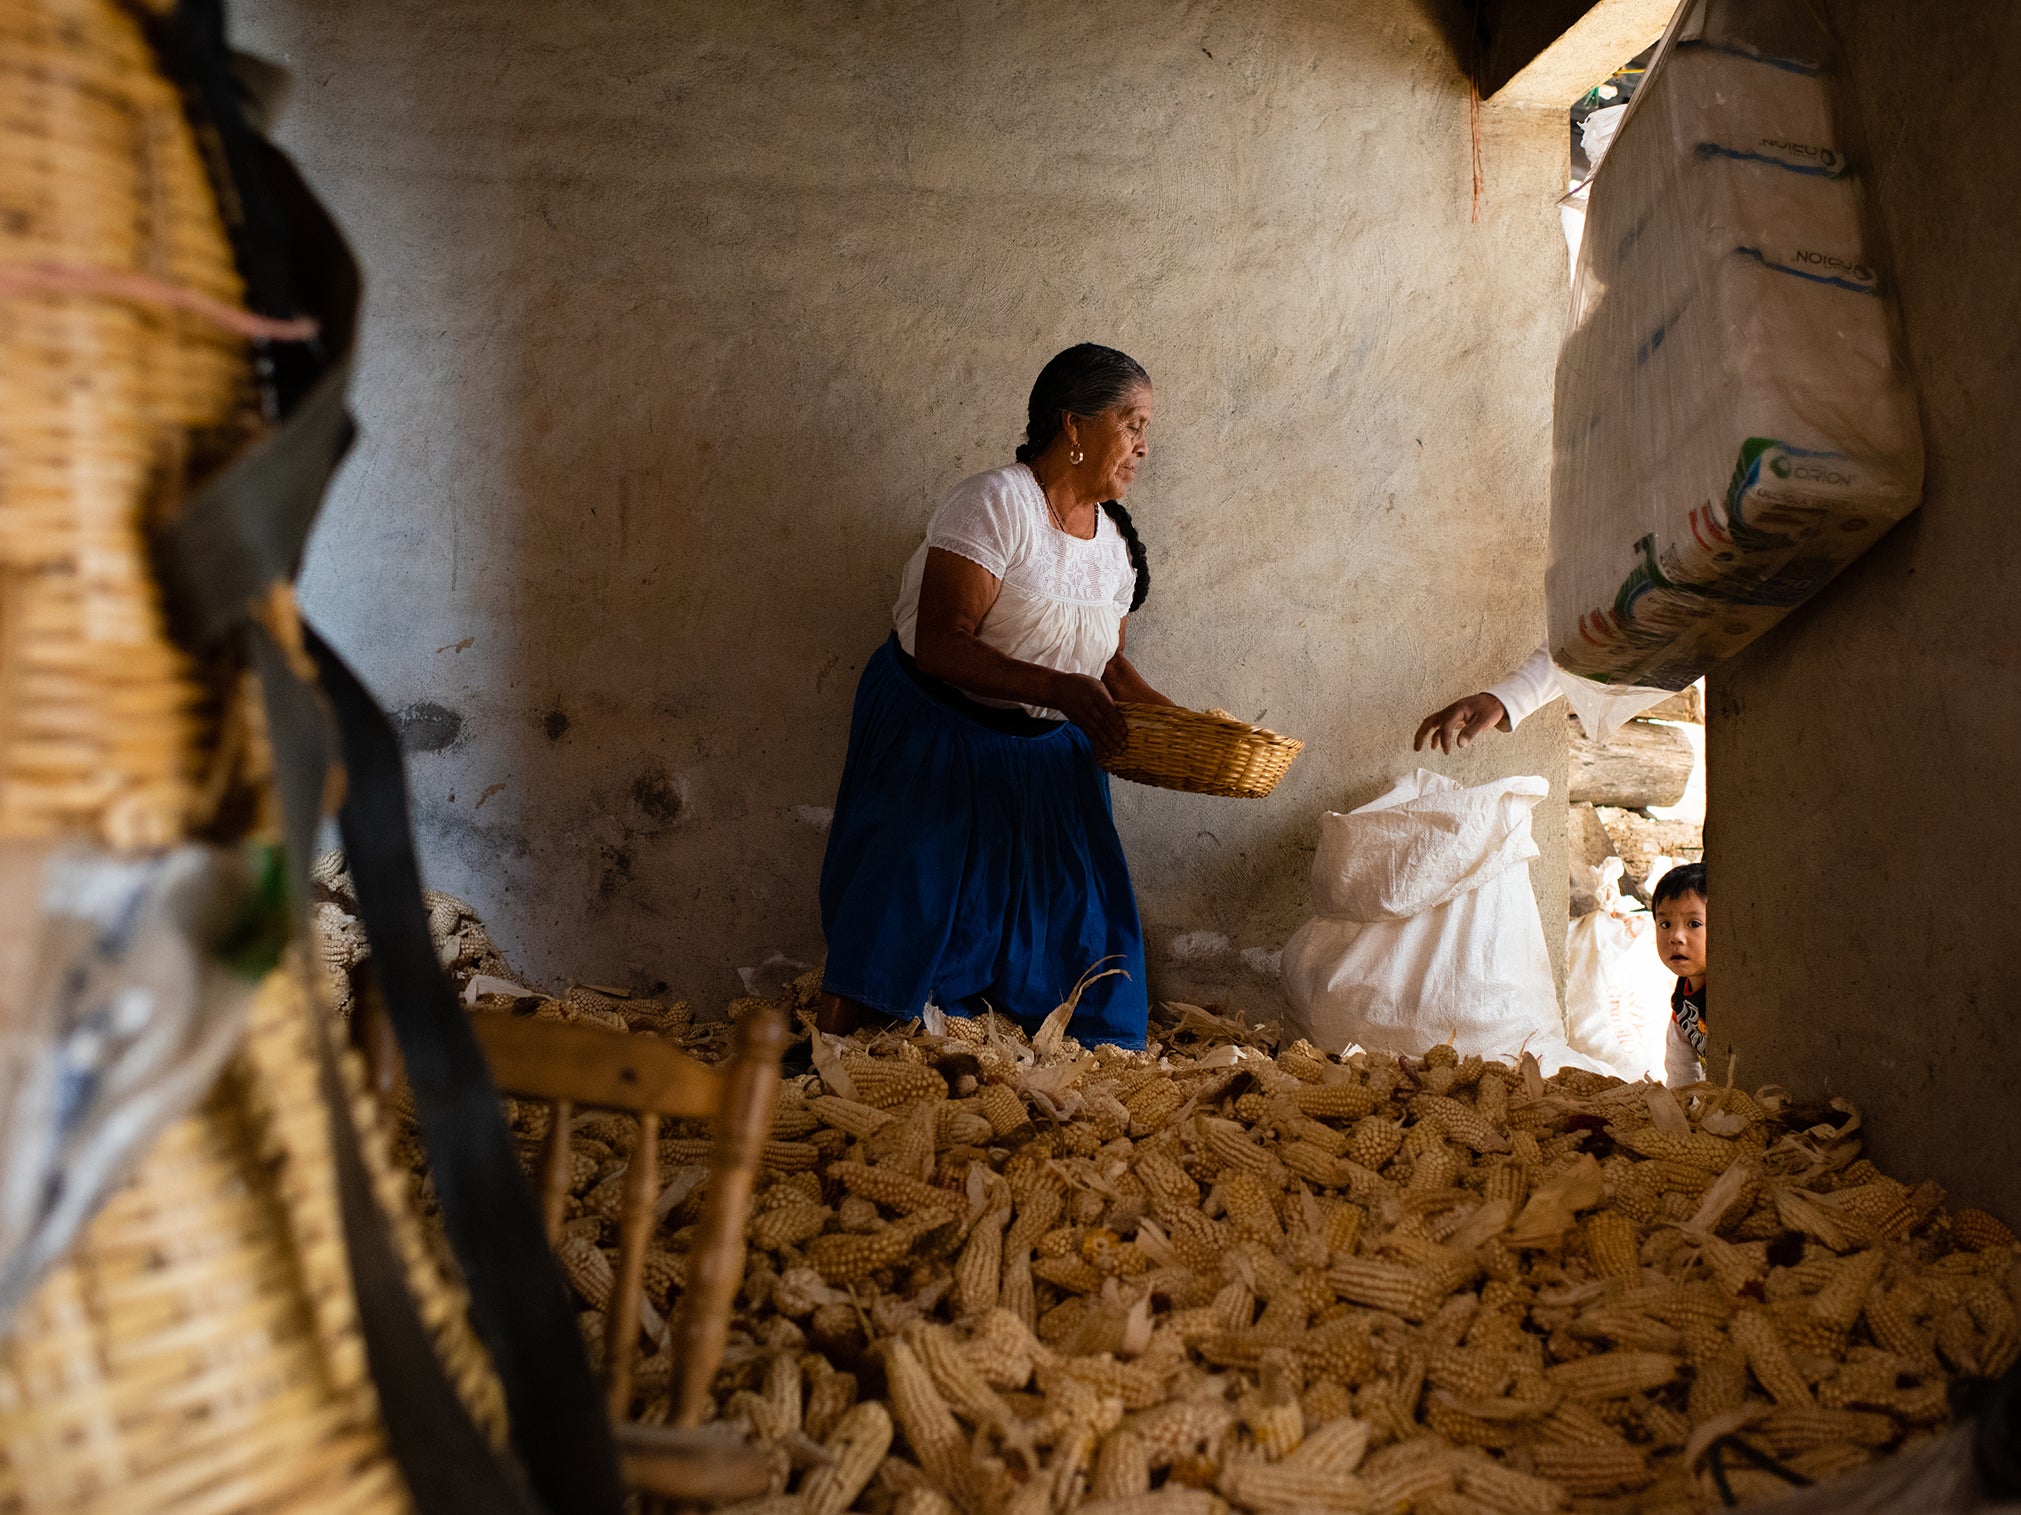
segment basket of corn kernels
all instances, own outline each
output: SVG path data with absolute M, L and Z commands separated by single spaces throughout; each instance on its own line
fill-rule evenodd
M 1274 1054 L 1268 1031 L 1180 1006 L 1150 1055 L 1025 1035 L 1004 1023 L 949 1020 L 945 1033 L 857 1037 L 783 1094 L 755 1203 L 737 1329 L 716 1386 L 717 1412 L 775 1450 L 778 1491 L 746 1511 L 1182 1515 L 1215 1511 L 1700 1511 L 1722 1505 L 1709 1462 L 1727 1447 L 1721 1478 L 1743 1501 L 1785 1491 L 1787 1474 L 1820 1482 L 1928 1440 L 1949 1421 L 1952 1385 L 2005 1372 L 2021 1350 L 2011 1283 L 2016 1240 L 1999 1220 L 1883 1174 L 1862 1156 L 1858 1112 L 1708 1085 L 1682 1091 L 1455 1055 L 1328 1057 L 1302 1042 Z M 601 1342 L 630 1122 L 577 1118 L 575 1188 L 562 1247 L 593 1354 Z M 699 1126 L 662 1139 L 665 1221 L 647 1265 L 648 1328 L 682 1287 L 708 1142 Z M 576 992 L 541 1013 L 595 1016 L 708 1049 L 721 1032 Z M 640 1373 L 634 1415 L 664 1417 L 669 1359 Z M 511 1110 L 531 1166 L 545 1111 Z

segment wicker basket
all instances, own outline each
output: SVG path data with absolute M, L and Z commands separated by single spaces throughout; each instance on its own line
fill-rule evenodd
M 109 0 L 10 0 L 0 14 L 0 242 L 0 804 L 0 837 L 95 834 L 116 846 L 163 846 L 200 821 L 223 702 L 163 633 L 160 597 L 148 564 L 146 529 L 177 510 L 192 463 L 233 445 L 252 424 L 250 372 L 243 338 L 165 298 L 179 293 L 227 307 L 242 304 L 242 288 L 190 128 L 132 17 Z
M 0 1509 L 15 1515 L 333 1510 L 399 1515 L 413 1507 L 387 1447 L 356 1318 L 312 1033 L 313 1007 L 293 971 L 272 973 L 254 1001 L 246 1044 L 203 1106 L 166 1129 L 132 1182 L 115 1194 L 24 1308 L 13 1337 L 0 1350 Z M 464 1296 L 435 1263 L 354 1055 L 344 1061 L 362 1151 L 424 1319 L 460 1393 L 496 1444 L 503 1445 L 506 1412 L 495 1375 L 468 1327 Z
M 1241 798 L 1262 798 L 1270 793 L 1302 748 L 1302 742 L 1235 719 L 1219 711 L 1199 712 L 1176 706 L 1124 703 L 1119 705 L 1129 727 L 1126 746 L 1102 764 L 1114 776 L 1156 787 Z
M 190 478 L 257 428 L 246 345 L 214 312 L 244 298 L 224 229 L 177 92 L 162 76 L 133 14 L 111 0 L 4 0 L 0 11 L 0 417 L 0 842 L 76 840 L 117 849 L 162 847 L 209 826 L 266 760 L 256 709 L 232 669 L 201 669 L 168 638 L 148 550 L 149 527 L 174 518 Z M 7 1515 L 201 1515 L 304 1509 L 395 1515 L 413 1504 L 388 1447 L 353 1297 L 313 1017 L 327 1014 L 301 968 L 318 950 L 310 943 L 260 987 L 244 1045 L 202 1105 L 171 1123 L 22 1308 L 0 1350 L 0 1511 Z M 463 1295 L 433 1254 L 360 1073 L 347 1058 L 351 1120 L 419 1310 L 453 1383 L 495 1445 L 505 1440 L 503 1393 L 469 1325 Z M 257 821 L 258 807 L 232 806 L 242 825 Z

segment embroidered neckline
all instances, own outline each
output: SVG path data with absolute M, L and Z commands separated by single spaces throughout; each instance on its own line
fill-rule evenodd
M 1046 530 L 1069 541 L 1087 546 L 1101 541 L 1105 522 L 1114 528 L 1106 510 L 1097 505 L 1095 531 L 1090 537 L 1081 538 L 1068 531 L 1057 522 L 1055 515 L 1030 463 L 1018 463 L 1023 479 L 1037 498 L 1037 502 L 1043 515 Z

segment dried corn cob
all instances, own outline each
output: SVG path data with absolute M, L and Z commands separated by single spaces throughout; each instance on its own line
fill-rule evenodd
M 802 1417 L 804 1434 L 817 1441 L 824 1441 L 840 1423 L 843 1416 L 857 1401 L 857 1382 L 854 1374 L 836 1370 L 821 1353 L 811 1352 L 802 1357 L 802 1368 L 807 1387 Z
M 1163 1129 L 1186 1101 L 1174 1080 L 1158 1077 L 1124 1102 L 1129 1115 L 1129 1134 L 1134 1137 L 1149 1136 Z
M 1278 1162 L 1266 1148 L 1250 1140 L 1244 1128 L 1236 1123 L 1203 1115 L 1196 1118 L 1196 1128 L 1205 1147 L 1228 1169 L 1258 1176 L 1273 1174 Z
M 1371 1491 L 1351 1474 L 1341 1474 L 1325 1468 L 1269 1461 L 1255 1456 L 1233 1459 L 1218 1472 L 1217 1487 L 1231 1502 L 1248 1510 L 1262 1512 L 1293 1510 L 1321 1515 L 1359 1515 L 1376 1507 Z
M 1262 1353 L 1259 1388 L 1244 1397 L 1237 1407 L 1238 1416 L 1266 1460 L 1279 1461 L 1294 1451 L 1303 1439 L 1305 1428 L 1302 1407 L 1298 1398 L 1296 1373 L 1291 1354 L 1275 1347 Z
M 1951 1228 L 1953 1240 L 1961 1250 L 1980 1251 L 1991 1248 L 2012 1249 L 2021 1244 L 2012 1229 L 1997 1217 L 1982 1209 L 1964 1208 L 1952 1213 Z
M 893 1412 L 921 1466 L 939 1487 L 951 1491 L 967 1487 L 966 1443 L 959 1426 L 931 1376 L 907 1341 L 896 1337 L 883 1345 L 887 1382 Z
M 1221 1225 L 1196 1209 L 1172 1212 L 1168 1217 L 1171 1245 L 1180 1262 L 1204 1276 L 1211 1276 L 1219 1271 L 1229 1242 Z
M 1384 1449 L 1369 1461 L 1363 1475 L 1369 1502 L 1366 1508 L 1379 1512 L 1411 1509 L 1442 1492 L 1456 1488 L 1456 1474 L 1441 1456 L 1443 1448 L 1428 1440 L 1410 1440 Z
M 753 1216 L 749 1228 L 749 1242 L 754 1247 L 768 1251 L 800 1244 L 821 1233 L 834 1213 L 825 1206 L 795 1203 L 768 1210 Z
M 1563 1363 L 1546 1370 L 1549 1383 L 1573 1399 L 1588 1401 L 1613 1399 L 1654 1389 L 1670 1382 L 1678 1375 L 1679 1359 L 1666 1353 L 1639 1351 L 1617 1351 Z
M 1858 1319 L 1869 1294 L 1880 1278 L 1886 1257 L 1879 1249 L 1871 1249 L 1838 1262 L 1833 1267 L 1830 1276 L 1809 1303 L 1810 1313 L 1842 1333 L 1849 1330 Z
M 591 1310 L 606 1310 L 614 1284 L 614 1275 L 609 1259 L 594 1243 L 580 1237 L 566 1237 L 556 1250 L 564 1271 L 578 1295 Z
M 862 1103 L 884 1110 L 919 1100 L 946 1100 L 949 1092 L 944 1078 L 936 1069 L 922 1064 L 880 1059 L 852 1069 L 850 1075 Z
M 1170 1401 L 1144 1411 L 1127 1422 L 1141 1441 L 1146 1459 L 1152 1468 L 1163 1468 L 1182 1458 L 1216 1446 L 1235 1421 L 1232 1409 L 1219 1398 L 1198 1397 Z
M 957 1196 L 902 1173 L 854 1162 L 844 1161 L 829 1164 L 828 1173 L 851 1191 L 904 1214 L 919 1214 L 923 1212 L 941 1212 L 944 1219 L 952 1219 L 959 1203 Z
M 809 1242 L 805 1251 L 809 1262 L 828 1282 L 839 1283 L 866 1278 L 877 1270 L 900 1262 L 923 1233 L 948 1222 L 945 1212 L 931 1211 L 893 1223 L 880 1231 L 865 1235 L 822 1235 Z
M 799 1494 L 807 1515 L 841 1515 L 855 1502 L 886 1455 L 894 1435 L 890 1416 L 880 1402 L 870 1401 L 855 1404 L 838 1421 L 823 1445 L 831 1460 L 808 1473 Z
M 1220 1187 L 1227 1209 L 1229 1234 L 1237 1241 L 1254 1241 L 1274 1252 L 1283 1246 L 1284 1235 L 1276 1213 L 1273 1188 L 1254 1172 L 1240 1171 L 1229 1176 Z
M 1364 1258 L 1338 1259 L 1327 1272 L 1330 1284 L 1345 1299 L 1403 1316 L 1407 1320 L 1420 1321 L 1431 1315 L 1451 1292 L 1453 1285 L 1447 1279 L 1422 1268 Z
M 1847 1442 L 1862 1447 L 1880 1447 L 1892 1442 L 1899 1433 L 1892 1419 L 1884 1414 L 1846 1409 L 1829 1409 L 1812 1406 L 1780 1406 L 1760 1423 L 1759 1429 L 1778 1456 Z
M 1765 1308 L 1749 1307 L 1736 1314 L 1731 1326 L 1732 1339 L 1745 1355 L 1748 1367 L 1756 1379 L 1780 1404 L 1807 1407 L 1814 1403 L 1807 1383 L 1795 1366 L 1773 1318 Z
M 1059 1257 L 1042 1256 L 1033 1260 L 1030 1266 L 1032 1277 L 1077 1294 L 1094 1294 L 1102 1288 L 1104 1275 L 1077 1255 Z
M 1348 1188 L 1354 1181 L 1353 1166 L 1317 1143 L 1300 1139 L 1279 1147 L 1278 1155 L 1287 1169 L 1296 1175 L 1324 1188 Z
M 1448 1137 L 1479 1153 L 1508 1153 L 1510 1146 L 1508 1138 L 1474 1106 L 1449 1096 L 1425 1095 L 1412 1102 L 1421 1120 L 1428 1121 Z
M 1602 1495 L 1641 1488 L 1652 1480 L 1645 1453 L 1623 1441 L 1617 1445 L 1597 1446 L 1582 1444 L 1540 1443 L 1532 1451 L 1537 1473 L 1575 1495 Z
M 956 1293 L 962 1313 L 976 1316 L 995 1307 L 1000 1297 L 1004 1230 L 1009 1218 L 1007 1208 L 994 1208 L 978 1219 L 962 1252 L 956 1275 Z
M 1371 1088 L 1359 1084 L 1345 1083 L 1323 1083 L 1304 1086 L 1289 1093 L 1291 1101 L 1301 1113 L 1313 1117 L 1332 1120 L 1357 1119 L 1368 1115 L 1377 1103 L 1377 1096 Z
M 1624 1129 L 1613 1127 L 1616 1141 L 1646 1158 L 1672 1160 L 1715 1174 L 1723 1173 L 1744 1154 L 1732 1141 L 1700 1132 L 1679 1135 L 1667 1134 L 1651 1126 Z
M 1031 1270 L 1032 1255 L 1029 1249 L 1006 1250 L 1002 1265 L 1002 1282 L 998 1305 L 1029 1327 L 1036 1323 L 1037 1311 L 1033 1274 Z
M 1150 1466 L 1142 1440 L 1133 1429 L 1123 1426 L 1111 1432 L 1101 1443 L 1089 1489 L 1090 1498 L 1097 1501 L 1126 1499 L 1147 1494 L 1150 1489 Z
M 889 1111 L 858 1101 L 834 1095 L 826 1095 L 807 1100 L 806 1109 L 821 1123 L 854 1137 L 865 1138 L 874 1134 L 895 1119 Z
M 1127 1409 L 1146 1409 L 1161 1402 L 1170 1373 L 1147 1359 L 1120 1361 L 1107 1354 L 1083 1357 L 1060 1357 L 1035 1368 L 1042 1384 L 1070 1379 L 1083 1384 L 1102 1397 L 1119 1399 Z
M 1586 1239 L 1588 1256 L 1595 1273 L 1602 1277 L 1632 1279 L 1640 1274 L 1639 1231 L 1633 1220 L 1615 1211 L 1601 1210 L 1590 1214 L 1581 1225 Z
M 1018 1198 L 1015 1215 L 1005 1237 L 1006 1252 L 1032 1249 L 1060 1216 L 1065 1206 L 1066 1196 L 1064 1187 L 1049 1173 L 1042 1182 L 1035 1182 Z
M 1405 1134 L 1403 1126 L 1398 1122 L 1380 1116 L 1368 1116 L 1357 1121 L 1349 1134 L 1348 1158 L 1368 1169 L 1379 1169 L 1401 1150 Z
M 979 1426 L 1008 1427 L 1015 1417 L 972 1358 L 967 1355 L 947 1327 L 916 1322 L 905 1333 L 947 1403 L 958 1414 Z

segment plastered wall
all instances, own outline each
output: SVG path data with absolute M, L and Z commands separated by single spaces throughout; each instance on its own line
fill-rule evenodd
M 2016 922 L 2021 916 L 2021 597 L 2013 578 L 2021 557 L 2021 386 L 2014 313 L 2021 308 L 2021 264 L 2012 251 L 2021 186 L 2021 147 L 1987 112 L 2021 66 L 2021 12 L 2008 7 L 1929 8 L 1909 0 L 1843 0 L 1833 5 L 1868 129 L 1873 187 L 1896 257 L 1906 336 L 1921 389 L 1929 467 L 1924 506 L 1814 601 L 1709 682 L 1709 866 L 1719 885 L 1713 1024 L 1742 1055 L 1741 1079 L 1844 1094 L 1864 1106 L 1877 1160 L 1890 1173 L 1937 1176 L 1957 1194 L 2021 1220 L 2021 1019 L 2016 1016 Z
M 1241 803 L 1117 786 L 1159 993 L 1273 1005 L 1276 950 L 1301 917 L 1318 812 L 1365 802 L 1414 764 L 1407 743 L 1422 713 L 1503 674 L 1541 637 L 1550 383 L 1566 282 L 1556 213 L 1567 149 L 1561 120 L 1488 115 L 1478 222 L 1473 216 L 1467 89 L 1445 32 L 1411 0 L 808 4 L 728 3 L 564 5 L 260 0 L 235 9 L 241 40 L 292 68 L 297 88 L 280 132 L 354 239 L 370 280 L 357 405 L 365 431 L 313 541 L 304 601 L 405 723 L 429 882 L 471 898 L 528 976 L 654 984 L 716 1001 L 821 957 L 814 889 L 853 690 L 935 498 L 962 475 L 1007 461 L 1038 365 L 1070 341 L 1101 339 L 1139 356 L 1158 383 L 1152 454 L 1130 501 L 1150 548 L 1154 588 L 1129 637 L 1138 666 L 1182 702 L 1223 706 L 1308 739 L 1309 750 L 1270 802 Z M 1543 721 L 1440 766 L 1468 781 L 1527 771 L 1564 783 L 1562 722 Z M 1563 806 L 1545 807 L 1535 879 L 1554 944 L 1564 918 Z

